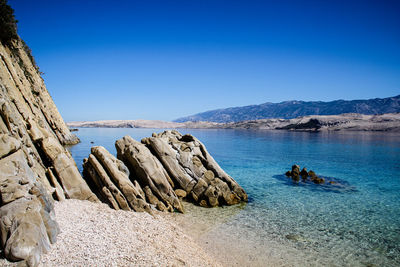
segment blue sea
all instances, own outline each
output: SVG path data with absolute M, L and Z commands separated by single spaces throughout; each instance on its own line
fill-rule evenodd
M 210 153 L 227 173 L 231 175 L 245 190 L 249 196 L 249 203 L 230 207 L 208 209 L 186 204 L 186 214 L 173 214 L 175 221 L 188 231 L 216 258 L 221 258 L 221 262 L 234 265 L 271 266 L 400 266 L 400 134 L 359 132 L 355 133 L 316 133 L 251 130 L 214 130 L 180 129 L 181 133 L 191 133 L 203 142 Z M 89 155 L 91 146 L 100 145 L 106 147 L 111 153 L 116 154 L 114 142 L 125 135 L 131 135 L 134 139 L 139 140 L 161 130 L 157 129 L 133 129 L 81 128 L 76 133 L 82 142 L 69 148 L 80 169 L 82 160 Z M 283 174 L 294 164 L 298 164 L 337 183 L 330 185 L 318 185 L 308 182 L 293 182 Z

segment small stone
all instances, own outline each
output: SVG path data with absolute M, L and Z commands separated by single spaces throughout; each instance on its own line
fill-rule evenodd
M 214 173 L 210 170 L 207 170 L 204 174 L 204 178 L 205 178 L 209 181 L 213 180 L 215 177 Z
M 207 201 L 203 199 L 203 200 L 200 201 L 199 204 L 201 207 L 208 207 Z
M 289 234 L 285 236 L 288 240 L 296 241 L 297 242 L 306 242 L 307 240 L 303 237 L 301 235 L 293 234 Z
M 176 195 L 180 198 L 185 198 L 187 194 L 186 191 L 185 191 L 181 189 L 177 189 L 175 190 L 174 190 Z

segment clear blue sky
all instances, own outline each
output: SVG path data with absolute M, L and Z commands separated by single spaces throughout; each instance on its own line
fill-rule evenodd
M 135 1 L 69 0 L 45 1 L 9 0 L 19 22 L 19 33 L 32 49 L 48 88 L 65 120 L 132 119 L 155 119 L 168 120 L 212 109 L 289 100 L 309 100 L 362 99 L 400 95 L 400 0 L 354 1 L 327 0 L 315 1 L 252 1 L 184 0 L 180 1 L 152 0 Z

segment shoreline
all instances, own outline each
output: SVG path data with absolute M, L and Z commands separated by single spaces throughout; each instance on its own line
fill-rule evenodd
M 96 266 L 104 265 L 117 266 L 130 266 L 134 265 L 157 266 L 222 266 L 211 257 L 177 226 L 171 221 L 162 216 L 160 212 L 155 212 L 153 216 L 144 212 L 134 212 L 110 209 L 105 203 L 94 203 L 86 201 L 70 199 L 55 203 L 56 218 L 61 230 L 56 243 L 52 245 L 51 250 L 42 256 L 41 262 L 42 266 L 63 266 L 67 265 Z
M 308 132 L 393 132 L 400 132 L 400 113 L 392 113 L 377 115 L 366 115 L 351 113 L 352 114 L 328 115 L 315 115 L 300 117 L 292 119 L 264 119 L 245 121 L 222 123 L 202 121 L 195 122 L 189 121 L 183 123 L 163 121 L 141 120 L 114 120 L 88 121 L 68 122 L 67 126 L 71 128 L 149 128 L 160 129 L 164 128 L 183 129 L 230 129 L 263 130 L 278 130 Z
M 310 256 L 296 244 L 284 237 L 277 239 L 271 236 L 256 237 L 257 233 L 252 231 L 250 236 L 246 225 L 242 225 L 238 228 L 235 222 L 242 209 L 246 208 L 246 205 L 240 206 L 221 207 L 204 209 L 186 201 L 184 207 L 188 211 L 184 214 L 170 214 L 164 213 L 161 215 L 171 221 L 179 227 L 189 236 L 205 251 L 218 262 L 224 266 L 309 266 L 317 263 L 323 266 L 331 266 L 332 262 L 326 261 L 323 259 L 315 258 L 315 255 Z M 303 254 L 303 258 L 298 256 Z
M 111 209 L 107 204 L 72 199 L 55 202 L 55 214 L 61 231 L 57 238 L 57 242 L 51 246 L 50 251 L 42 255 L 39 266 L 223 266 L 208 253 L 190 236 L 161 212 L 154 211 L 153 216 L 145 212 L 136 212 Z M 1 257 L 0 266 L 20 266 L 20 262 L 11 262 Z

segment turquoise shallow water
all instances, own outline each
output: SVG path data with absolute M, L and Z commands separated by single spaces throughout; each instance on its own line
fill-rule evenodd
M 282 259 L 280 265 L 377 266 L 400 266 L 400 135 L 365 133 L 302 133 L 273 131 L 225 130 L 188 130 L 179 130 L 184 133 L 190 132 L 202 141 L 216 160 L 248 193 L 250 200 L 248 204 L 241 207 L 219 209 L 206 209 L 198 208 L 188 209 L 189 216 L 212 216 L 210 220 L 219 223 L 207 231 L 224 230 L 232 240 L 247 240 L 243 244 L 251 244 L 254 255 L 245 255 L 257 265 L 263 265 L 259 258 L 268 255 Z M 147 129 L 110 129 L 82 128 L 76 133 L 83 142 L 69 148 L 80 169 L 83 158 L 87 157 L 92 145 L 102 145 L 115 154 L 114 144 L 117 139 L 127 134 L 138 140 L 161 130 Z M 296 184 L 283 175 L 294 163 L 313 169 L 316 173 L 336 180 L 344 186 L 320 186 L 301 182 Z M 279 247 L 278 251 L 271 250 L 271 246 Z M 283 249 L 288 249 L 288 253 L 281 253 Z

